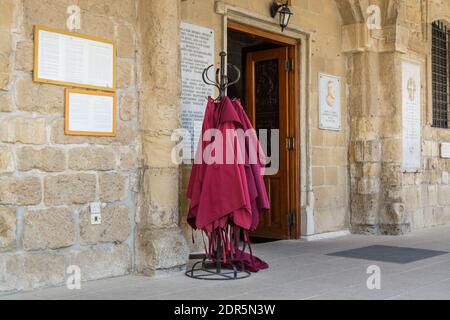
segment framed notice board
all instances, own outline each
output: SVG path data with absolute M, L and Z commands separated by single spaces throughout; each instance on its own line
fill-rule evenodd
M 101 92 L 79 89 L 66 89 L 65 94 L 65 135 L 88 136 L 99 136 L 110 137 L 116 135 L 116 120 L 117 103 L 116 94 L 111 92 Z
M 41 26 L 35 26 L 34 69 L 34 74 L 33 78 L 35 82 L 54 84 L 58 85 L 79 87 L 107 91 L 116 91 L 116 47 L 113 41 Z

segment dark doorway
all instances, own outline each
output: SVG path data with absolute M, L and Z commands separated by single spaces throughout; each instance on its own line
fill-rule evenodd
M 292 66 L 292 55 L 296 53 L 296 45 L 271 40 L 269 34 L 262 31 L 263 35 L 256 30 L 232 23 L 228 30 L 228 62 L 234 64 L 241 70 L 242 80 L 235 86 L 229 88 L 227 96 L 240 99 L 253 125 L 258 132 L 262 129 L 271 130 L 279 130 L 279 169 L 276 174 L 265 176 L 265 182 L 271 206 L 270 212 L 262 214 L 259 228 L 251 235 L 260 242 L 266 240 L 298 238 L 299 228 L 299 215 L 297 216 L 296 178 L 297 168 L 297 156 L 294 151 L 295 147 L 293 134 L 296 130 L 295 115 L 295 105 L 296 93 L 291 92 L 294 87 L 295 78 Z M 269 156 L 273 156 L 270 144 L 267 152 Z

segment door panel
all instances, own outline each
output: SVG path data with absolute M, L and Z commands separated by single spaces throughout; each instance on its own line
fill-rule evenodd
M 288 218 L 289 206 L 289 159 L 286 141 L 289 131 L 288 106 L 289 108 L 288 86 L 289 74 L 285 66 L 289 56 L 288 47 L 256 52 L 247 54 L 247 104 L 249 117 L 257 131 L 264 129 L 271 130 L 278 129 L 280 138 L 279 143 L 279 169 L 277 174 L 265 177 L 265 181 L 271 206 L 270 212 L 261 214 L 261 222 L 259 228 L 254 234 L 255 236 L 275 238 L 289 238 L 289 232 Z M 270 142 L 268 148 L 268 156 L 272 156 Z M 271 140 L 269 130 L 268 141 Z

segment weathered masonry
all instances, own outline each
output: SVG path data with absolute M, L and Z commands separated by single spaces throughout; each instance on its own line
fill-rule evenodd
M 256 119 L 271 121 L 285 115 L 286 122 L 279 128 L 289 141 L 279 179 L 272 179 L 271 199 L 276 206 L 260 234 L 276 238 L 313 239 L 349 233 L 399 235 L 419 229 L 450 223 L 450 147 L 449 56 L 450 0 L 290 0 L 289 7 L 294 14 L 283 33 L 277 19 L 270 16 L 270 0 L 0 0 L 0 293 L 66 284 L 68 266 L 79 266 L 84 281 L 137 273 L 152 276 L 158 273 L 184 268 L 190 251 L 201 251 L 201 240 L 192 245 L 192 234 L 185 221 L 187 202 L 185 195 L 189 172 L 189 165 L 177 165 L 172 162 L 173 131 L 181 127 L 182 87 L 180 26 L 182 22 L 213 30 L 215 62 L 220 51 L 227 51 L 234 64 L 241 65 L 244 80 L 259 76 L 248 72 L 248 65 L 279 59 L 287 68 L 271 74 L 270 64 L 260 64 L 266 79 L 285 84 L 285 99 L 270 110 L 272 118 L 264 120 L 258 110 L 258 97 L 252 100 L 252 91 L 271 93 L 243 83 L 229 93 L 253 105 Z M 117 109 L 117 133 L 115 137 L 69 136 L 64 133 L 64 86 L 33 82 L 34 56 L 33 30 L 36 25 L 67 30 L 67 8 L 72 5 L 81 8 L 81 28 L 78 33 L 113 40 L 117 47 L 116 81 Z M 320 105 L 339 106 L 336 127 L 330 129 L 323 123 L 324 111 Z M 90 204 L 101 202 L 102 206 L 102 224 L 91 225 Z

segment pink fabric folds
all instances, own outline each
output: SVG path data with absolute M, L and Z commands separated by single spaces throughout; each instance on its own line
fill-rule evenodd
M 250 245 L 248 232 L 256 230 L 259 223 L 259 214 L 265 209 L 269 209 L 269 203 L 263 177 L 264 163 L 265 157 L 252 126 L 239 101 L 224 97 L 219 103 L 209 98 L 202 130 L 202 139 L 199 143 L 188 188 L 188 197 L 191 201 L 188 216 L 188 222 L 194 230 L 200 229 L 206 234 L 209 240 L 209 246 L 206 253 L 213 258 L 217 253 L 217 240 L 219 236 L 222 241 L 222 256 L 226 265 L 227 261 L 239 260 L 246 260 L 245 264 L 254 272 L 269 266 L 258 259 L 238 249 L 239 239 L 238 227 L 244 230 L 246 244 Z

